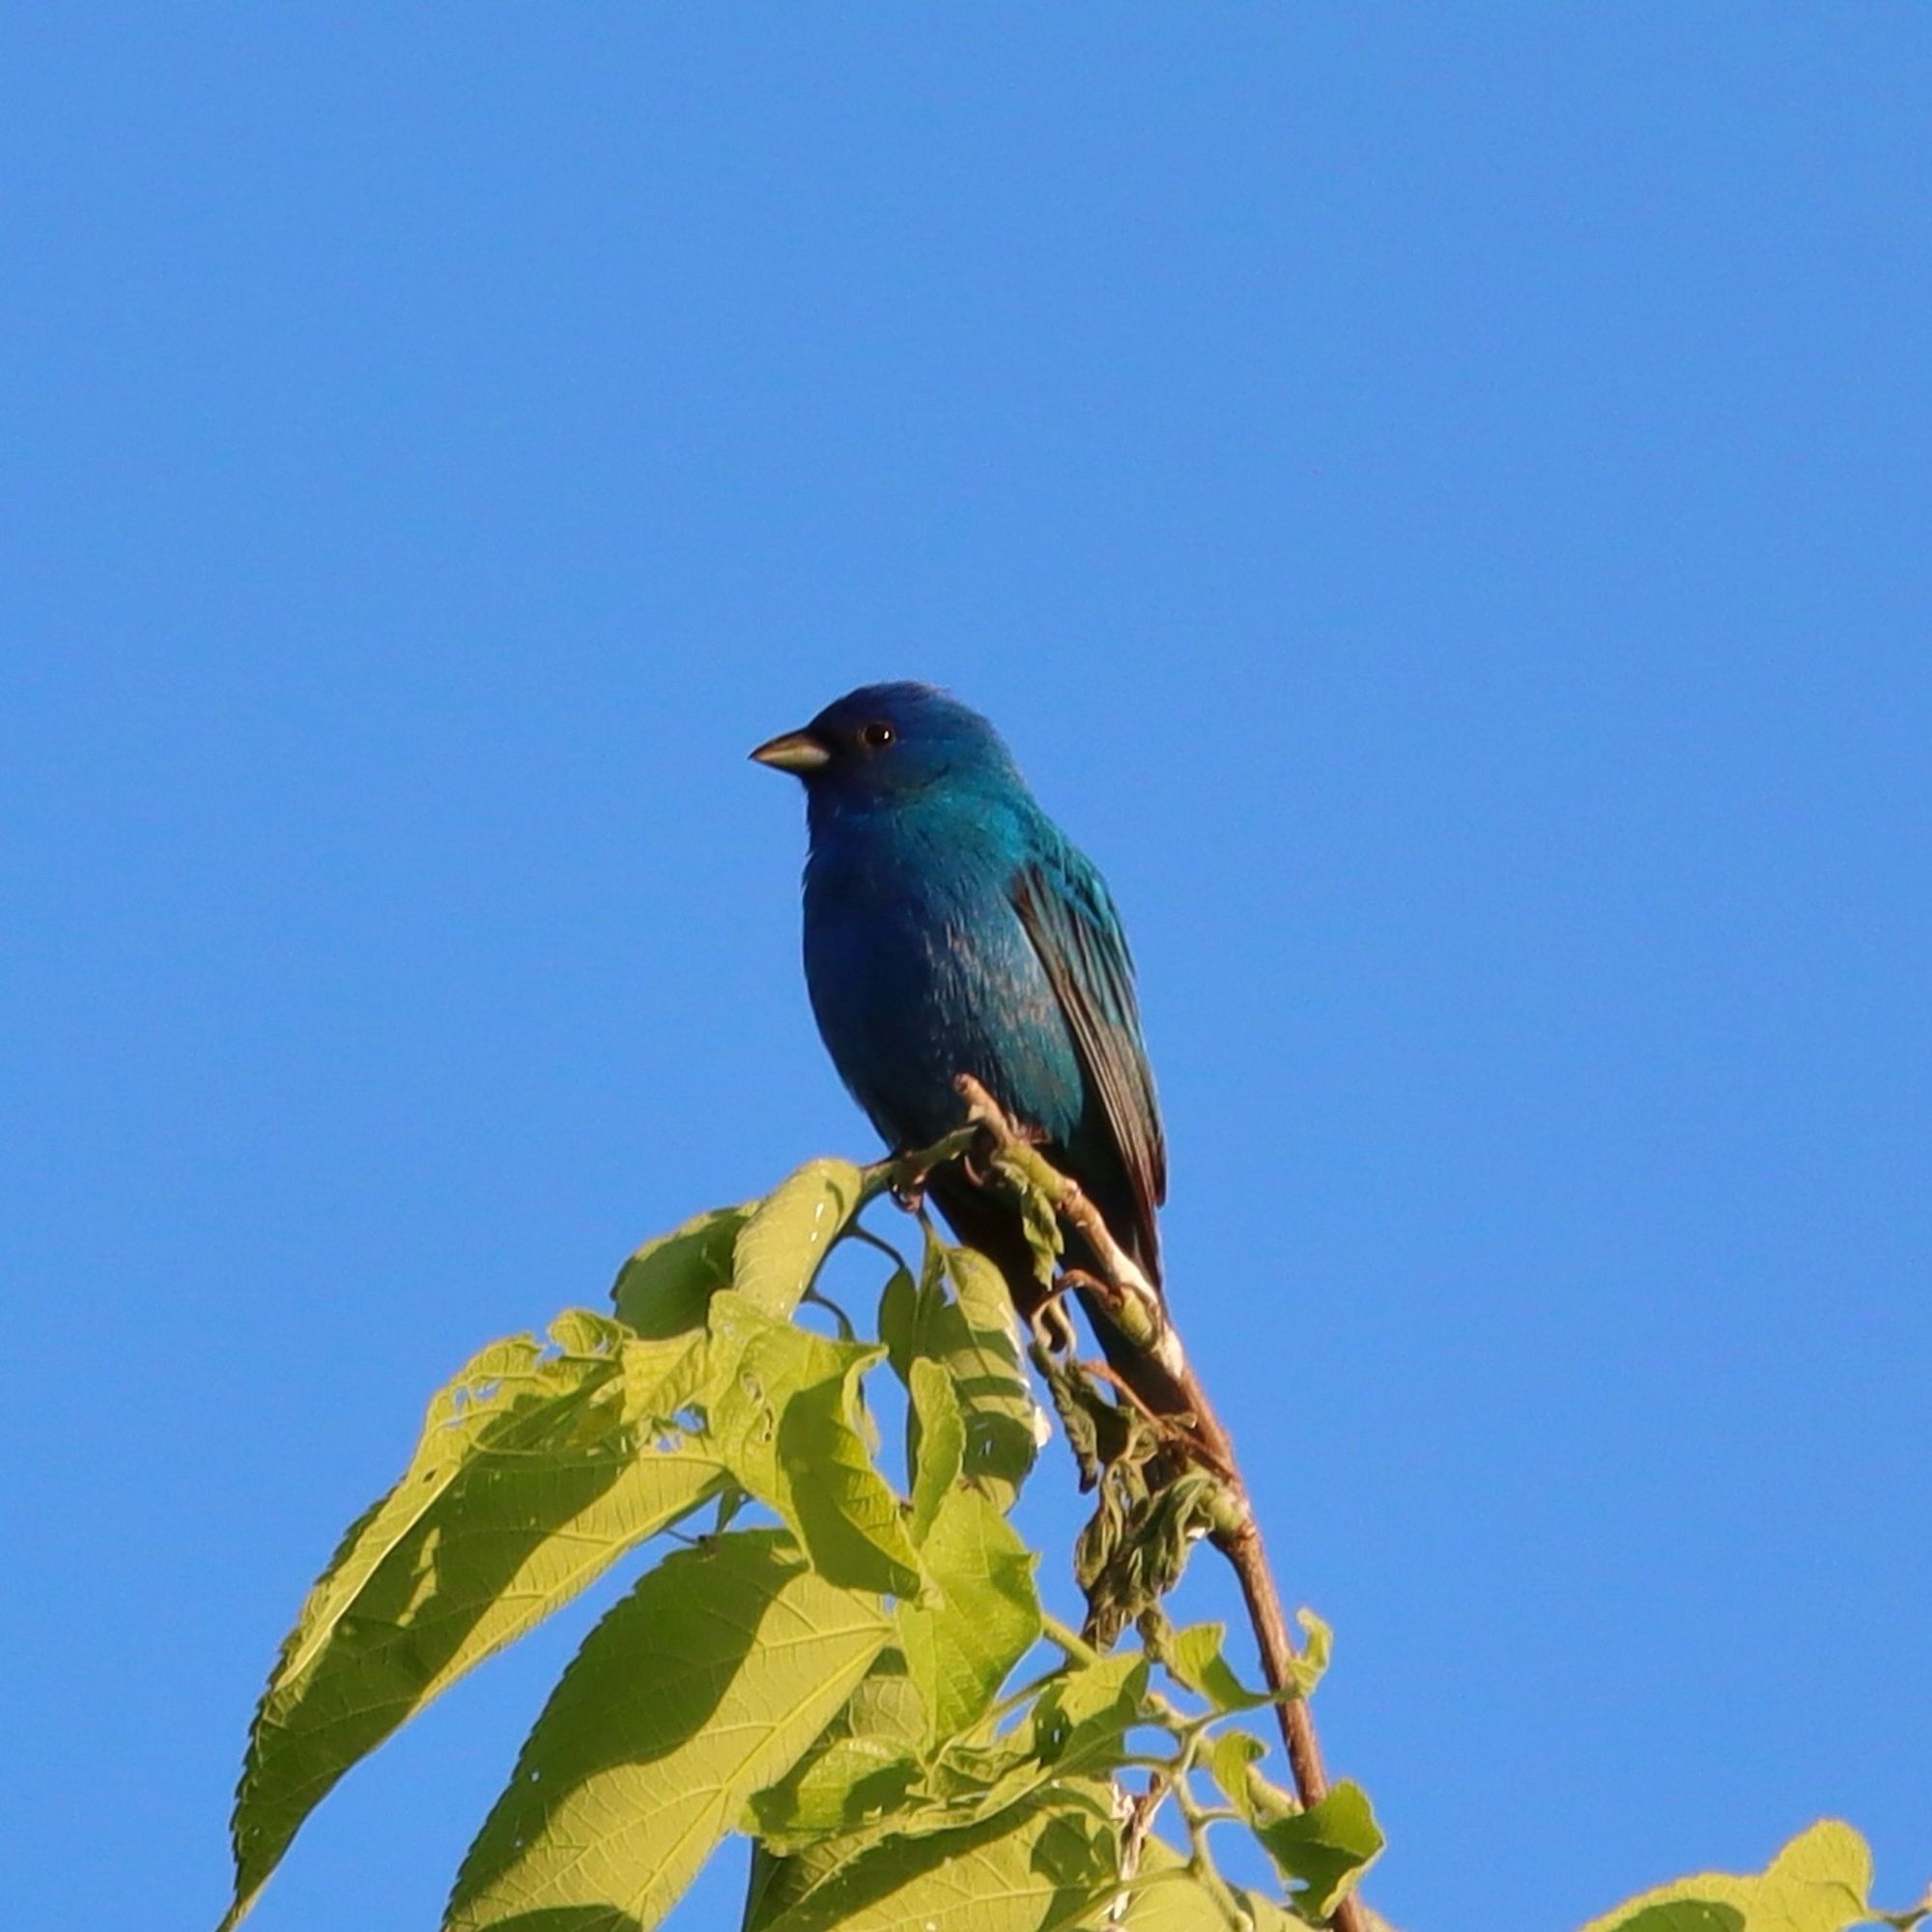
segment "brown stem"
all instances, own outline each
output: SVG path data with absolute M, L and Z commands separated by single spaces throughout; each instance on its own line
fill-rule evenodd
M 1236 1575 L 1275 1709 L 1296 1795 L 1305 1807 L 1318 1804 L 1329 1789 L 1312 1713 L 1296 1683 L 1297 1653 L 1231 1435 L 1221 1422 L 1185 1354 L 1161 1294 L 1115 1239 L 1098 1210 L 1074 1181 L 1058 1172 L 1017 1129 L 983 1086 L 968 1074 L 955 1080 L 972 1121 L 986 1133 L 1000 1155 L 1046 1192 L 1059 1215 L 1079 1233 L 1098 1264 L 1101 1280 L 1122 1305 L 1121 1327 L 1158 1371 L 1127 1390 L 1134 1401 L 1152 1411 L 1169 1413 L 1232 1493 L 1234 1520 L 1211 1538 Z M 1336 1932 L 1369 1932 L 1369 1918 L 1352 1891 L 1337 1905 L 1331 1922 Z

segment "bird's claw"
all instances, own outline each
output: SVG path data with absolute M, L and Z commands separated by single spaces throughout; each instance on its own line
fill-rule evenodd
M 923 1210 L 931 1170 L 921 1165 L 909 1151 L 898 1155 L 899 1165 L 890 1184 L 890 1192 L 896 1206 L 905 1212 L 916 1214 Z

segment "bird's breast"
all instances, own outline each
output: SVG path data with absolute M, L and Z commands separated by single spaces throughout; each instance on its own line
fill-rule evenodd
M 824 849 L 815 839 L 806 881 L 804 967 L 819 1031 L 841 1077 L 890 1144 L 906 1147 L 929 1144 L 957 1124 L 962 1111 L 952 1082 L 960 1072 L 972 1072 L 1012 1110 L 1057 1138 L 1070 1131 L 1081 1108 L 1082 1075 L 1073 1043 L 1043 969 L 1012 907 L 1009 888 L 1011 867 L 933 839 L 846 838 Z

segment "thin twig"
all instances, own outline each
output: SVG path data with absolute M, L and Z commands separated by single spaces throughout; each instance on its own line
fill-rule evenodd
M 1210 1534 L 1237 1578 L 1274 1705 L 1294 1787 L 1303 1807 L 1313 1807 L 1327 1794 L 1328 1784 L 1313 1716 L 1297 1683 L 1296 1649 L 1230 1434 L 1220 1420 L 1187 1359 L 1161 1294 L 1116 1240 L 1099 1212 L 1078 1184 L 1061 1173 L 1019 1132 L 980 1082 L 962 1074 L 954 1083 L 967 1104 L 969 1120 L 985 1133 L 1000 1158 L 1042 1189 L 1061 1217 L 1081 1236 L 1125 1318 L 1115 1325 L 1164 1373 L 1132 1395 L 1140 1406 L 1166 1412 L 1173 1428 L 1227 1486 L 1233 1506 L 1229 1520 Z M 1337 1906 L 1331 1919 L 1336 1932 L 1368 1932 L 1368 1920 L 1358 1896 L 1352 1890 Z M 1047 1635 L 1079 1662 L 1097 1657 L 1089 1645 L 1066 1642 L 1071 1634 L 1048 1628 Z M 1171 1383 L 1173 1402 L 1160 1402 L 1162 1378 Z
M 871 1247 L 893 1261 L 899 1269 L 909 1274 L 912 1272 L 904 1257 L 895 1246 L 855 1220 L 846 1228 L 847 1236 Z
M 899 1197 L 903 1206 L 916 1206 L 922 1198 L 930 1173 L 968 1152 L 980 1135 L 977 1122 L 967 1125 L 954 1130 L 928 1150 L 895 1152 L 862 1169 L 860 1199 L 861 1206 L 889 1191 Z
M 1192 1415 L 1169 1416 L 1155 1411 L 1130 1382 L 1104 1360 L 1081 1359 L 1077 1365 L 1085 1374 L 1104 1383 L 1152 1426 L 1163 1440 L 1182 1446 L 1191 1459 L 1204 1463 L 1224 1482 L 1232 1487 L 1239 1485 L 1239 1473 L 1188 1429 Z

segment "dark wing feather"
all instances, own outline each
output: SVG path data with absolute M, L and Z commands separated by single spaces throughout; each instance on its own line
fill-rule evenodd
M 1131 960 L 1117 914 L 1098 871 L 1076 849 L 1063 843 L 1050 859 L 1026 866 L 1013 881 L 1012 901 L 1065 1013 L 1091 1085 L 1100 1100 L 1134 1202 L 1134 1227 L 1115 1230 L 1157 1283 L 1159 1271 L 1155 1212 L 1166 1195 L 1166 1157 L 1162 1127 L 1140 1028 Z

